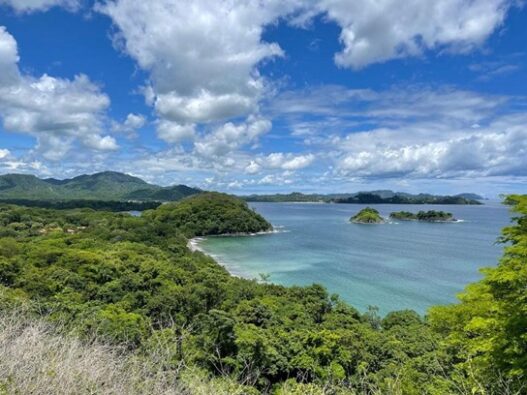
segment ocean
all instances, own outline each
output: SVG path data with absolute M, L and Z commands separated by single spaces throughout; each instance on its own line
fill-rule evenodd
M 271 222 L 278 232 L 272 234 L 238 237 L 210 237 L 199 242 L 199 248 L 212 256 L 233 274 L 248 278 L 260 278 L 260 273 L 269 275 L 268 281 L 284 285 L 306 285 L 317 283 L 326 287 L 330 293 L 335 293 L 361 311 L 366 311 L 369 306 L 377 306 L 382 315 L 392 310 L 411 309 L 423 314 L 429 306 L 455 302 L 457 294 L 469 283 L 481 278 L 480 267 L 496 265 L 503 250 L 503 245 L 495 244 L 502 228 L 511 222 L 508 208 L 497 202 L 487 202 L 483 206 L 441 205 L 373 205 L 386 219 L 391 211 L 441 210 L 451 212 L 461 221 L 454 223 L 436 223 L 393 221 L 377 225 L 363 225 L 350 223 L 348 218 L 366 206 L 355 204 L 280 203 L 250 203 L 251 207 Z

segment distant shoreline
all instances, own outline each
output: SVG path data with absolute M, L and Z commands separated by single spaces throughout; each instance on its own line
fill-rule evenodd
M 463 205 L 482 205 L 484 198 L 479 195 L 471 193 L 463 193 L 455 195 L 438 195 L 421 193 L 419 194 L 413 194 L 388 190 L 381 191 L 362 192 L 354 193 L 326 194 L 305 194 L 297 192 L 286 194 L 266 194 L 260 195 L 256 194 L 239 196 L 242 199 L 248 202 L 271 202 L 294 203 L 326 203 L 349 204 L 400 204 L 404 205 L 411 204 Z
M 256 200 L 252 200 L 244 199 L 248 203 L 270 203 L 277 204 L 275 203 L 290 204 L 326 204 L 349 205 L 399 205 L 403 206 L 414 205 L 430 205 L 461 206 L 472 206 L 485 205 L 483 201 L 479 201 L 478 200 L 479 204 L 469 203 L 456 203 L 434 202 L 370 202 L 348 202 L 326 201 L 278 201 Z

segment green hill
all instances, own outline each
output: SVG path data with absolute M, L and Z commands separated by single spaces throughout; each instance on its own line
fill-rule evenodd
M 146 188 L 133 191 L 124 196 L 128 199 L 133 200 L 144 200 L 167 201 L 176 201 L 188 196 L 190 196 L 200 192 L 200 191 L 195 188 L 192 188 L 185 185 L 176 185 L 178 186 L 167 187 L 158 189 Z
M 40 179 L 32 175 L 10 174 L 0 176 L 0 199 L 61 200 L 111 200 L 118 201 L 127 200 L 150 201 L 175 201 L 202 191 L 183 185 L 164 187 L 148 183 L 139 178 L 121 173 L 108 171 L 89 175 L 82 175 L 69 179 L 60 180 L 51 178 L 45 179 Z
M 144 214 L 157 222 L 181 229 L 187 237 L 212 235 L 245 234 L 262 232 L 272 230 L 272 225 L 256 212 L 250 209 L 246 202 L 236 197 L 216 192 L 208 192 L 186 198 L 176 203 L 165 204 L 154 210 Z
M 55 185 L 32 175 L 14 174 L 0 175 L 0 198 L 16 198 L 39 199 L 58 199 L 60 196 L 58 189 Z

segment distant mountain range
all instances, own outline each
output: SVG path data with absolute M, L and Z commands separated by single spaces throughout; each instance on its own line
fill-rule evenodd
M 60 180 L 52 178 L 41 179 L 33 175 L 17 174 L 0 175 L 0 199 L 58 200 L 90 200 L 113 201 L 175 201 L 201 192 L 201 190 L 183 185 L 164 187 L 148 183 L 139 178 L 118 172 L 107 171 L 90 175 L 82 175 L 69 179 Z
M 184 185 L 179 185 L 164 187 L 148 183 L 137 177 L 117 172 L 108 171 L 87 175 L 82 175 L 69 179 L 62 180 L 51 178 L 41 179 L 33 175 L 17 174 L 0 175 L 0 200 L 68 201 L 83 200 L 124 202 L 155 202 L 176 201 L 188 196 L 202 192 L 202 190 Z M 452 196 L 440 196 L 428 194 L 411 194 L 386 190 L 375 190 L 377 191 L 335 194 L 305 194 L 296 192 L 288 194 L 259 195 L 241 196 L 245 201 L 262 202 L 322 202 L 345 203 L 376 203 L 417 204 L 423 203 L 436 204 L 480 204 L 481 196 L 469 193 L 465 193 Z
M 470 193 L 464 193 L 451 196 L 446 196 L 427 194 L 412 194 L 401 192 L 396 192 L 389 190 L 375 190 L 375 191 L 335 194 L 306 194 L 295 192 L 287 194 L 256 195 L 242 196 L 244 200 L 252 202 L 315 202 L 338 203 L 358 203 L 371 204 L 380 203 L 403 204 L 481 204 L 482 197 L 476 194 Z

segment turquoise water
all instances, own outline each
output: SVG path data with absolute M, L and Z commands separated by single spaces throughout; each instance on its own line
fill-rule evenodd
M 349 217 L 365 206 L 361 205 L 335 204 L 253 203 L 252 207 L 279 229 L 280 233 L 247 237 L 213 237 L 202 241 L 199 246 L 214 257 L 232 273 L 249 278 L 259 278 L 259 273 L 269 274 L 271 282 L 286 285 L 304 285 L 320 283 L 363 312 L 370 305 L 378 306 L 382 314 L 397 309 L 411 308 L 423 314 L 430 305 L 453 302 L 457 293 L 468 283 L 480 278 L 479 267 L 496 265 L 504 247 L 494 244 L 502 227 L 510 222 L 509 210 L 498 203 L 488 203 L 483 206 L 428 206 L 374 205 L 386 217 L 393 211 L 443 210 L 451 212 L 463 222 L 450 223 L 392 222 L 380 225 L 362 225 L 349 223 Z

